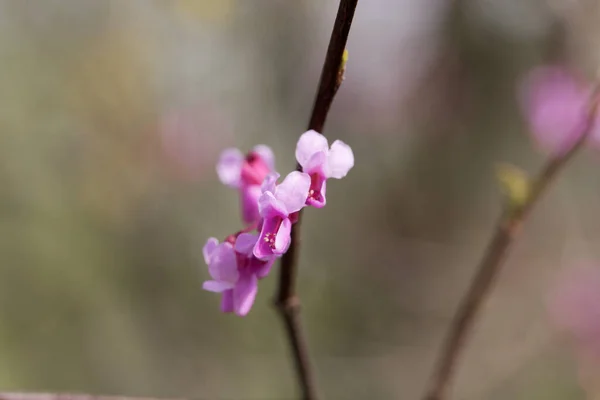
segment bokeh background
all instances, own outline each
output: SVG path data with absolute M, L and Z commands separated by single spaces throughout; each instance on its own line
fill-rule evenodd
M 237 193 L 219 184 L 214 167 L 220 151 L 230 145 L 246 150 L 260 142 L 273 147 L 281 173 L 294 169 L 294 143 L 306 127 L 337 5 L 335 0 L 0 0 L 0 386 L 1 390 L 59 391 L 214 399 L 293 399 L 296 385 L 280 323 L 271 305 L 277 272 L 261 282 L 257 303 L 245 319 L 219 313 L 219 297 L 201 290 L 201 282 L 209 277 L 200 252 L 208 236 L 224 237 L 240 227 Z M 535 65 L 561 61 L 592 77 L 600 61 L 598 44 L 599 10 L 596 0 L 367 0 L 359 3 L 349 41 L 347 72 L 328 119 L 325 135 L 352 144 L 357 163 L 346 179 L 329 184 L 327 208 L 305 212 L 299 286 L 305 324 L 321 387 L 329 399 L 415 399 L 422 392 L 442 337 L 503 205 L 494 172 L 498 162 L 509 162 L 534 172 L 545 159 L 532 143 L 516 97 L 520 78 Z M 600 240 L 598 152 L 587 150 L 576 159 L 536 209 L 511 254 L 469 346 L 455 386 L 456 399 L 583 399 L 589 396 L 579 377 L 580 366 L 569 344 L 548 318 L 548 297 L 560 275 L 582 260 L 594 260 Z

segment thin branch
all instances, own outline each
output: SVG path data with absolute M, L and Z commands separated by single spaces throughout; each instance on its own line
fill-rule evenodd
M 296 293 L 296 274 L 300 241 L 300 225 L 303 212 L 299 212 L 297 222 L 292 226 L 290 247 L 282 258 L 276 305 L 284 322 L 285 328 L 292 352 L 298 381 L 304 400 L 316 400 L 319 396 L 317 390 L 314 376 L 308 354 L 308 348 L 302 329 L 299 315 L 300 311 L 300 303 Z M 355 10 L 358 0 L 341 0 L 332 32 L 320 79 L 319 85 L 308 128 L 322 133 L 323 128 L 332 102 L 343 79 L 343 71 L 342 60 Z M 296 169 L 301 170 L 299 164 Z
M 489 295 L 497 276 L 509 250 L 518 236 L 521 226 L 548 187 L 567 164 L 584 145 L 594 125 L 599 98 L 599 88 L 597 84 L 591 97 L 582 137 L 566 153 L 549 159 L 532 184 L 531 193 L 524 204 L 516 208 L 507 202 L 505 209 L 498 223 L 494 234 L 478 266 L 477 271 L 464 297 L 461 302 L 452 322 L 435 367 L 433 375 L 426 393 L 425 400 L 443 400 L 447 398 L 453 376 L 463 350 L 476 321 L 483 304 Z

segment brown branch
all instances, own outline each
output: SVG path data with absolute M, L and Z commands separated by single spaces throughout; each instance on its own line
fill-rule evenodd
M 514 243 L 519 233 L 519 229 L 550 184 L 573 157 L 583 146 L 593 128 L 598 104 L 599 89 L 596 85 L 591 98 L 582 137 L 564 155 L 551 157 L 540 171 L 537 177 L 532 183 L 531 192 L 525 203 L 516 208 L 508 202 L 498 224 L 494 234 L 477 268 L 477 272 L 460 304 L 451 324 L 449 332 L 445 339 L 424 400 L 443 400 L 447 398 L 453 376 L 462 352 L 476 321 L 478 315 L 493 286 L 496 277 L 510 248 Z
M 282 258 L 276 305 L 284 322 L 287 335 L 292 351 L 298 381 L 304 400 L 314 400 L 319 397 L 313 373 L 308 354 L 308 348 L 302 329 L 299 315 L 300 309 L 300 303 L 296 293 L 296 274 L 300 241 L 300 224 L 303 212 L 299 212 L 297 222 L 292 226 L 290 247 Z M 333 99 L 343 79 L 343 71 L 342 60 L 353 17 L 358 0 L 341 0 L 332 32 L 320 79 L 319 85 L 308 128 L 322 133 L 323 128 Z M 296 169 L 301 170 L 299 164 Z

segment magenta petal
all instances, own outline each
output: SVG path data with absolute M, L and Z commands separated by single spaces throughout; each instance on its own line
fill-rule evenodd
M 264 180 L 261 186 L 261 190 L 263 193 L 268 191 L 269 192 L 273 193 L 275 191 L 276 183 L 280 176 L 280 174 L 276 172 L 272 172 L 267 175 Z
M 256 185 L 252 185 L 248 186 L 243 186 L 240 190 L 240 195 L 242 214 L 243 221 L 247 224 L 251 224 L 257 221 L 260 217 L 258 206 L 258 200 L 261 195 L 261 191 L 260 186 Z
M 253 250 L 254 256 L 261 260 L 265 260 L 273 256 L 273 250 L 266 235 L 275 231 L 278 223 L 281 218 L 279 216 L 274 218 L 270 218 L 263 220 L 262 228 L 257 241 Z
M 237 237 L 234 248 L 236 252 L 246 255 L 251 255 L 254 247 L 258 239 L 258 235 L 254 234 L 246 233 L 242 233 Z
M 230 187 L 237 188 L 240 184 L 241 170 L 244 160 L 244 156 L 238 149 L 232 148 L 228 148 L 222 152 L 216 167 L 217 173 L 222 183 Z
M 522 104 L 535 139 L 545 150 L 557 155 L 569 150 L 574 143 L 582 136 L 586 115 L 586 104 L 589 96 L 579 85 L 575 78 L 562 68 L 556 67 L 543 67 L 537 69 L 527 77 L 523 87 Z
M 234 283 L 221 281 L 210 280 L 204 282 L 202 287 L 204 288 L 202 289 L 212 292 L 216 292 L 218 293 L 226 291 L 224 290 L 232 289 L 235 285 Z
M 304 172 L 310 175 L 314 173 L 322 173 L 326 170 L 327 162 L 327 152 L 320 151 L 314 154 L 313 155 L 303 168 L 303 172 Z
M 210 264 L 210 256 L 214 250 L 215 250 L 219 243 L 218 239 L 212 237 L 207 240 L 207 241 L 203 248 L 203 255 L 205 263 L 208 265 Z
M 312 196 L 308 198 L 306 203 L 311 206 L 317 208 L 323 208 L 326 204 L 326 184 L 327 182 L 325 178 L 317 175 L 312 177 L 311 188 L 314 192 Z
M 233 291 L 234 309 L 235 313 L 240 316 L 245 316 L 250 310 L 254 302 L 257 292 L 257 279 L 255 275 L 250 273 L 245 273 L 241 278 L 236 285 Z
M 329 146 L 326 138 L 319 133 L 313 130 L 309 130 L 301 135 L 297 143 L 295 154 L 299 164 L 304 168 L 314 154 L 318 152 L 327 152 Z
M 268 167 L 272 170 L 274 169 L 275 159 L 274 155 L 270 147 L 265 145 L 256 145 L 251 151 L 257 154 L 258 154 Z
M 236 256 L 232 246 L 228 243 L 222 243 L 212 252 L 209 267 L 209 272 L 212 278 L 217 281 L 221 281 L 235 283 L 239 276 Z
M 275 248 L 273 253 L 280 255 L 286 252 L 290 244 L 290 239 L 291 227 L 292 225 L 290 220 L 286 218 L 282 222 L 276 235 L 275 240 Z
M 259 212 L 262 217 L 266 219 L 270 218 L 279 217 L 283 218 L 288 216 L 288 212 L 285 204 L 276 198 L 273 193 L 269 192 L 264 192 L 260 197 L 258 201 Z
M 346 176 L 349 171 L 354 165 L 354 157 L 351 147 L 339 140 L 336 140 L 332 145 L 328 154 L 327 167 L 326 173 L 328 178 L 340 179 Z
M 277 186 L 274 194 L 276 198 L 284 204 L 287 211 L 286 216 L 303 208 L 307 198 L 311 182 L 311 178 L 308 174 L 297 171 L 294 171 L 289 174 L 280 185 Z
M 273 257 L 265 261 L 254 259 L 251 263 L 254 272 L 258 279 L 263 279 L 269 274 L 272 267 L 276 258 Z
M 221 311 L 225 313 L 230 313 L 234 311 L 234 309 L 233 288 L 222 293 L 221 306 Z

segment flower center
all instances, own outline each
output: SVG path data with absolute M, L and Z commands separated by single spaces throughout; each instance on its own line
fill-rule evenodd
M 269 232 L 265 233 L 263 240 L 271 249 L 275 249 L 275 245 L 276 237 L 283 220 L 280 218 L 276 218 L 276 221 L 274 225 L 272 230 Z
M 317 202 L 323 202 L 323 197 L 321 193 L 321 189 L 324 182 L 324 178 L 319 174 L 315 173 L 310 175 L 311 179 L 311 183 L 310 188 L 308 195 L 307 201 L 309 200 Z

